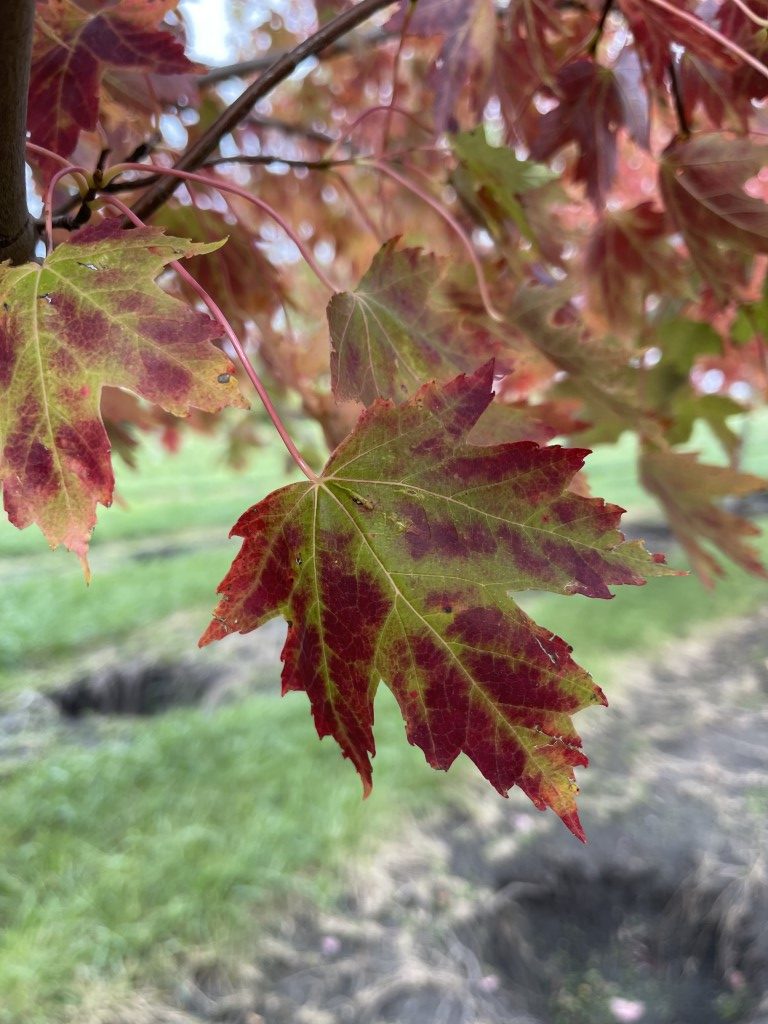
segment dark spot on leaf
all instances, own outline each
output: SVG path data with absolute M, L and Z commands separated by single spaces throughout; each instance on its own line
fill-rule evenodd
M 369 511 L 373 511 L 374 507 L 373 502 L 356 494 L 352 494 L 352 500 L 357 506 L 362 507 Z

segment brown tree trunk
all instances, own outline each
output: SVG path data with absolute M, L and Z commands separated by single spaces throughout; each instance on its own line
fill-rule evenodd
M 35 0 L 0 0 L 0 261 L 9 260 L 14 263 L 22 263 L 33 258 L 36 239 L 35 226 L 27 207 L 25 171 L 25 147 L 28 92 L 35 7 Z

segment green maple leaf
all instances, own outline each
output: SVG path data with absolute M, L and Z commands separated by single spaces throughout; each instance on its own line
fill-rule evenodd
M 540 809 L 551 806 L 573 832 L 583 838 L 575 803 L 574 766 L 587 764 L 570 716 L 585 707 L 606 702 L 589 675 L 571 659 L 568 644 L 531 620 L 508 595 L 534 589 L 610 599 L 610 584 L 643 584 L 645 577 L 669 572 L 660 556 L 651 556 L 639 542 L 627 543 L 616 529 L 622 509 L 567 490 L 587 452 L 522 442 L 479 448 L 466 444 L 466 436 L 491 400 L 492 363 L 470 376 L 459 376 L 444 386 L 428 383 L 403 405 L 377 400 L 330 459 L 318 483 L 294 484 L 274 492 L 245 513 L 231 532 L 245 541 L 219 591 L 223 595 L 201 645 L 235 632 L 246 633 L 279 614 L 290 623 L 284 651 L 283 690 L 306 690 L 319 735 L 332 735 L 370 789 L 374 698 L 380 679 L 392 690 L 402 710 L 410 743 L 420 746 L 432 767 L 446 769 L 464 751 L 501 794 L 518 784 Z
M 125 231 L 115 219 L 86 228 L 55 249 L 42 265 L 0 266 L 0 384 L 4 397 L 0 414 L 0 472 L 5 508 L 12 523 L 20 528 L 37 523 L 53 548 L 62 542 L 84 561 L 98 503 L 110 505 L 114 486 L 109 443 L 99 411 L 101 388 L 106 384 L 126 388 L 177 416 L 185 416 L 192 407 L 214 412 L 227 405 L 246 406 L 233 377 L 230 361 L 210 343 L 223 333 L 215 321 L 165 294 L 153 281 L 167 263 L 182 257 L 209 251 L 212 247 L 165 236 L 159 228 Z
M 510 147 L 495 147 L 488 144 L 483 127 L 478 127 L 474 131 L 457 134 L 451 142 L 463 173 L 471 186 L 485 194 L 503 214 L 511 219 L 524 237 L 532 241 L 534 237 L 521 197 L 527 193 L 534 192 L 558 180 L 559 175 L 543 164 L 518 158 Z M 553 190 L 553 194 L 560 194 L 560 190 Z

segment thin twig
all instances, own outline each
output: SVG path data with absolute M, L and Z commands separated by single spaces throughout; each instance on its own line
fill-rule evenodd
M 480 297 L 485 310 L 489 317 L 497 322 L 504 322 L 504 317 L 495 309 L 490 296 L 482 267 L 469 237 L 456 219 L 442 203 L 415 183 L 381 160 L 373 160 L 362 166 L 369 166 L 392 179 L 432 208 L 448 225 L 461 242 L 472 264 L 476 278 Z
M 679 133 L 682 138 L 689 138 L 691 132 L 684 105 L 677 71 L 674 60 L 675 59 L 671 59 L 668 66 L 670 82 L 670 86 L 679 127 Z
M 385 240 L 385 235 L 377 226 L 373 220 L 365 205 L 341 172 L 337 170 L 331 172 L 338 183 L 344 192 L 354 210 L 363 224 L 377 240 L 381 245 Z
M 51 252 L 53 248 L 53 221 L 52 204 L 54 191 L 60 179 L 70 174 L 74 176 L 82 175 L 84 180 L 81 189 L 81 195 L 87 194 L 89 187 L 89 173 L 86 168 L 78 165 L 67 165 L 54 173 L 47 187 L 44 201 L 46 246 L 47 252 Z
M 182 181 L 202 184 L 214 189 L 233 194 L 254 205 L 277 223 L 297 248 L 307 264 L 323 286 L 333 293 L 339 291 L 316 261 L 310 250 L 278 211 L 264 200 L 233 183 L 196 172 L 186 171 L 176 168 L 162 169 L 162 174 L 170 174 Z M 117 174 L 127 169 L 140 172 L 148 170 L 159 170 L 155 164 L 126 164 L 114 165 L 110 172 Z M 136 205 L 131 212 L 136 216 Z M 103 191 L 109 194 L 106 187 Z
M 604 0 L 604 2 L 600 17 L 594 33 L 587 48 L 590 55 L 594 56 L 601 40 L 604 32 L 608 17 L 612 9 L 614 0 Z
M 400 32 L 400 36 L 393 63 L 392 76 L 392 92 L 383 126 L 380 153 L 383 156 L 387 148 L 389 135 L 391 127 L 392 113 L 397 104 L 397 91 L 399 72 L 402 55 L 408 28 L 415 12 L 417 0 L 409 0 Z
M 249 113 L 255 104 L 289 76 L 304 60 L 321 52 L 379 11 L 391 6 L 396 0 L 362 0 L 357 5 L 335 17 L 311 36 L 288 53 L 279 58 L 250 85 L 216 120 L 202 136 L 185 151 L 175 165 L 180 170 L 193 170 L 201 165 L 217 148 L 221 139 L 232 131 Z M 162 206 L 178 187 L 178 181 L 171 176 L 164 175 L 162 180 L 151 186 L 134 207 L 137 216 L 145 219 Z
M 325 155 L 330 157 L 340 145 L 348 144 L 348 140 L 363 121 L 376 114 L 382 113 L 390 117 L 395 113 L 407 119 L 430 137 L 434 136 L 434 131 L 410 111 L 397 105 L 381 103 L 367 108 L 346 127 L 338 138 L 334 140 Z
M 282 164 L 288 167 L 311 170 L 327 170 L 335 167 L 352 165 L 367 157 L 352 157 L 336 159 L 296 159 L 267 154 L 257 155 L 238 155 L 231 157 L 220 157 L 209 160 L 202 164 L 201 168 L 209 168 L 227 164 L 265 165 Z
M 278 118 L 252 114 L 246 118 L 245 123 L 257 127 L 262 127 L 279 131 L 285 135 L 291 135 L 304 137 L 310 141 L 325 145 L 333 144 L 336 140 L 334 136 L 311 127 L 299 124 L 288 122 Z
M 765 28 L 768 27 L 768 19 L 762 17 L 748 7 L 744 0 L 732 0 L 735 4 L 748 19 L 761 28 Z
M 244 77 L 266 70 L 276 61 L 291 53 L 291 50 L 283 50 L 275 53 L 269 53 L 263 56 L 221 67 L 212 69 L 196 78 L 197 83 L 202 86 L 215 84 L 233 77 Z M 316 55 L 324 60 L 365 50 L 396 37 L 397 33 L 378 30 L 341 40 L 326 48 L 321 55 Z

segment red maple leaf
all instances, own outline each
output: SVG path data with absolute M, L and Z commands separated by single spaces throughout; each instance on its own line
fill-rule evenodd
M 117 5 L 94 4 L 81 0 L 38 0 L 29 94 L 28 125 L 32 141 L 63 156 L 71 155 L 77 143 L 80 131 L 95 129 L 99 113 L 99 91 L 104 68 L 113 67 L 169 75 L 195 70 L 196 66 L 186 57 L 183 44 L 168 31 L 158 27 L 165 13 L 176 7 L 178 0 L 123 0 Z
M 560 100 L 557 107 L 542 116 L 531 146 L 531 154 L 535 160 L 546 160 L 566 145 L 574 143 L 578 146 L 578 156 L 574 170 L 575 179 L 586 183 L 588 196 L 598 206 L 602 206 L 615 178 L 617 163 L 617 133 L 625 121 L 625 110 L 616 77 L 612 71 L 591 60 L 581 59 L 566 65 L 558 74 L 555 91 Z
M 755 253 L 768 253 L 768 204 L 745 191 L 744 186 L 762 170 L 768 156 L 768 146 L 757 144 L 749 140 L 712 133 L 675 140 L 664 153 L 659 170 L 661 192 L 668 215 L 685 240 L 693 262 L 718 299 L 726 303 L 731 297 L 735 283 L 744 280 L 744 268 Z
M 395 14 L 385 27 L 397 31 L 404 30 L 409 34 L 425 37 L 442 36 L 444 41 L 429 76 L 429 82 L 435 93 L 434 120 L 438 131 L 456 125 L 455 112 L 459 96 L 464 93 L 468 94 L 471 113 L 478 116 L 482 113 L 488 94 L 493 67 L 493 42 L 497 31 L 495 7 L 492 0 L 419 0 L 411 16 L 404 10 Z
M 673 44 L 701 57 L 716 63 L 732 66 L 734 62 L 730 55 L 717 40 L 699 29 L 687 19 L 675 16 L 673 11 L 660 8 L 644 0 L 618 0 L 618 6 L 626 18 L 633 35 L 634 43 L 651 79 L 658 85 L 662 84 L 667 73 L 672 54 L 671 48 Z M 696 5 L 687 0 L 674 0 L 676 8 L 692 15 Z
M 680 279 L 680 262 L 668 239 L 670 227 L 665 213 L 647 201 L 627 210 L 605 213 L 592 234 L 585 254 L 584 273 L 590 314 L 597 323 L 617 331 L 632 331 L 642 323 L 645 299 L 652 293 L 673 290 Z

